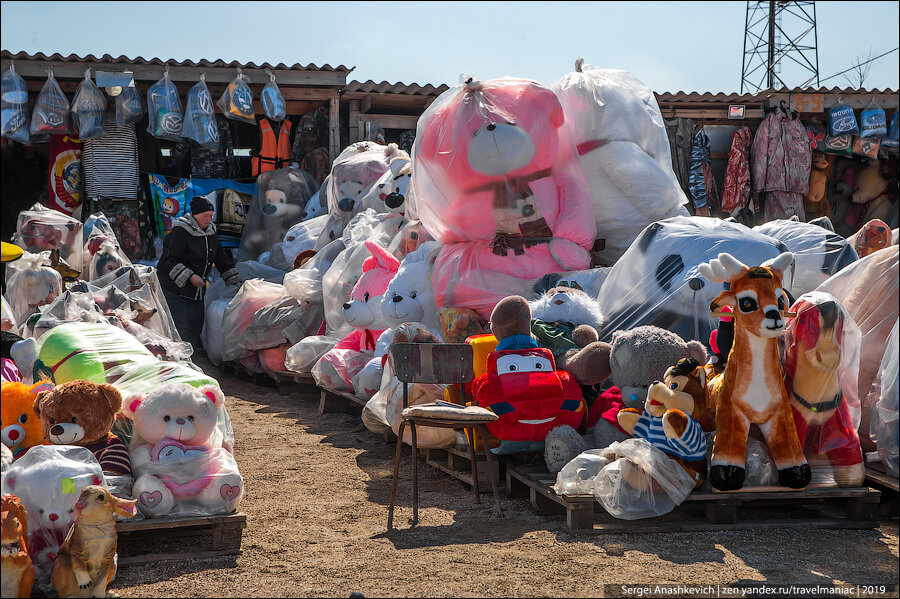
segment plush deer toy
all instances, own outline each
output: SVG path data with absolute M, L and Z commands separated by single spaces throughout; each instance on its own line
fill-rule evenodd
M 716 404 L 716 433 L 711 461 L 710 482 L 714 489 L 724 491 L 739 489 L 743 486 L 746 472 L 745 466 L 746 444 L 751 423 L 757 425 L 771 452 L 779 474 L 779 484 L 793 488 L 803 488 L 810 483 L 811 471 L 800 445 L 783 377 L 778 350 L 778 338 L 785 326 L 786 295 L 782 289 L 783 273 L 793 261 L 793 254 L 787 252 L 756 267 L 748 267 L 729 254 L 723 253 L 708 263 L 699 265 L 700 274 L 714 283 L 728 282 L 730 287 L 718 295 L 710 305 L 712 316 L 734 316 L 734 341 L 724 372 L 712 377 L 708 385 L 709 394 Z M 719 311 L 726 305 L 735 311 L 730 314 Z

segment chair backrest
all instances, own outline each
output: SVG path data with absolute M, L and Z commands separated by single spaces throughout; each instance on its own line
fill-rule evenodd
M 467 383 L 473 380 L 473 351 L 470 345 L 463 343 L 443 343 L 439 344 L 423 343 L 396 343 L 390 346 L 390 359 L 397 379 L 404 383 L 459 384 Z

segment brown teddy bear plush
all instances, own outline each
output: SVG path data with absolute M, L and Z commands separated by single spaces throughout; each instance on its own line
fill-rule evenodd
M 803 201 L 806 222 L 824 216 L 831 218 L 831 206 L 826 194 L 827 185 L 833 170 L 835 155 L 826 155 L 814 152 L 812 158 L 808 192 Z
M 599 335 L 592 326 L 583 324 L 574 327 L 571 332 L 570 349 L 564 349 L 558 353 L 554 351 L 557 367 L 570 373 L 580 385 L 591 386 L 604 380 L 610 375 L 609 362 L 610 348 L 608 344 L 598 341 Z M 525 298 L 520 296 L 509 296 L 499 301 L 492 312 L 490 322 L 491 333 L 500 341 L 495 351 L 515 349 L 525 349 L 539 346 L 532 333 L 532 313 L 529 304 Z M 560 288 L 568 294 L 572 291 L 567 288 Z M 561 349 L 558 347 L 549 347 L 552 351 Z M 550 290 L 548 294 L 554 294 L 555 290 Z
M 104 473 L 111 476 L 132 475 L 130 459 L 126 446 L 118 437 L 109 432 L 122 405 L 122 398 L 118 390 L 108 384 L 98 384 L 85 380 L 75 380 L 56 386 L 53 390 L 40 393 L 34 401 L 35 412 L 39 415 L 44 436 L 51 444 L 83 446 L 92 451 L 99 462 Z

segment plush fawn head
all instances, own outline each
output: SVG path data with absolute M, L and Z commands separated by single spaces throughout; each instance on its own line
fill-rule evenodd
M 787 252 L 756 267 L 748 267 L 729 254 L 721 253 L 717 258 L 699 266 L 700 275 L 713 282 L 728 282 L 730 287 L 718 295 L 710 304 L 710 309 L 714 316 L 723 306 L 730 306 L 734 311 L 736 326 L 744 329 L 756 336 L 764 338 L 773 338 L 778 336 L 785 327 L 784 312 L 787 307 L 787 297 L 782 287 L 783 274 L 793 261 L 793 253 Z

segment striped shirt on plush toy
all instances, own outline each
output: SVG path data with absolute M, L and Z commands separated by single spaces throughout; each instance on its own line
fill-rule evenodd
M 663 429 L 663 417 L 654 417 L 644 412 L 638 420 L 632 432 L 634 437 L 646 439 L 652 445 L 670 455 L 689 461 L 701 460 L 706 458 L 706 440 L 700 425 L 694 420 L 689 417 L 687 429 L 682 438 L 673 438 L 667 437 Z

